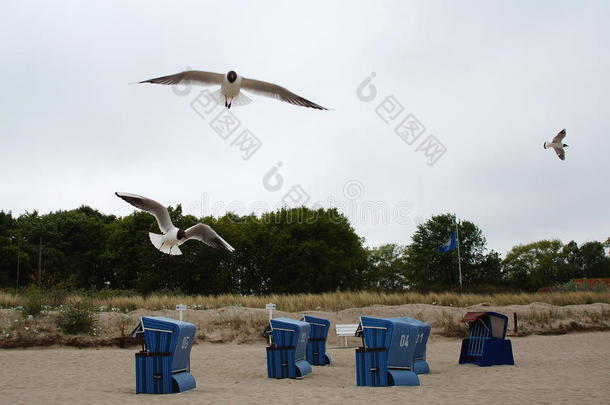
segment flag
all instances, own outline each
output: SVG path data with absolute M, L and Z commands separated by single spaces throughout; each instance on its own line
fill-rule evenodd
M 449 239 L 442 245 L 435 250 L 439 253 L 444 253 L 452 250 L 456 248 L 457 246 L 457 236 L 456 232 L 452 232 Z

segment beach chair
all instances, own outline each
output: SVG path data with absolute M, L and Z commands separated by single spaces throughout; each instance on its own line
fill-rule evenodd
M 431 371 L 426 359 L 426 351 L 427 343 L 431 330 L 431 326 L 424 322 L 413 318 L 405 317 L 400 317 L 398 318 L 389 318 L 392 319 L 397 319 L 415 325 L 418 329 L 414 355 L 414 372 L 417 374 L 427 374 Z
M 311 365 L 306 359 L 307 346 L 310 327 L 309 323 L 286 318 L 276 318 L 270 320 L 269 331 L 271 338 L 271 344 L 266 348 L 268 376 L 270 378 L 301 378 L 310 373 L 311 373 Z
M 331 358 L 326 351 L 326 342 L 330 326 L 330 321 L 324 319 L 306 315 L 305 314 L 302 320 L 310 325 L 308 343 L 307 342 L 306 360 L 312 365 L 323 366 L 331 363 Z
M 196 387 L 195 379 L 190 373 L 190 353 L 196 330 L 195 325 L 165 317 L 142 317 L 140 322 L 132 332 L 132 336 L 141 338 L 142 350 L 135 354 L 136 368 L 136 393 L 164 394 L 182 392 Z
M 420 385 L 418 377 L 414 370 L 414 356 L 420 328 L 412 323 L 399 318 L 384 319 L 362 316 L 360 320 L 357 334 L 362 337 L 363 346 L 356 350 L 356 385 L 361 386 L 416 386 Z
M 462 321 L 468 324 L 469 331 L 467 339 L 463 339 L 460 356 L 459 364 L 476 364 L 480 366 L 505 365 L 514 365 L 511 341 L 506 338 L 506 333 L 508 321 L 508 317 L 502 314 L 494 312 L 467 312 Z

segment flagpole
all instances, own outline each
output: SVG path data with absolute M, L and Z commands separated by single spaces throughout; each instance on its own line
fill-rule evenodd
M 459 231 L 458 222 L 456 219 L 456 235 L 457 245 L 458 259 L 459 279 L 460 287 L 460 291 L 462 291 L 462 278 L 461 263 L 460 248 Z

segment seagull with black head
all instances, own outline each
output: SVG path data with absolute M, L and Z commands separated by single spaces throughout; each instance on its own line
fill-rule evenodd
M 173 255 L 181 255 L 182 253 L 179 246 L 191 239 L 198 240 L 213 248 L 222 249 L 232 253 L 235 249 L 221 237 L 208 225 L 201 223 L 196 224 L 185 230 L 177 228 L 172 222 L 166 207 L 151 199 L 134 194 L 122 192 L 116 192 L 115 194 L 132 205 L 149 213 L 155 217 L 162 234 L 149 233 L 149 237 L 152 243 L 157 249 L 166 254 Z
M 567 144 L 561 143 L 566 136 L 566 131 L 567 130 L 563 129 L 553 138 L 551 142 L 544 142 L 544 149 L 550 148 L 554 149 L 557 155 L 561 160 L 565 160 L 565 152 L 564 148 L 569 146 Z
M 294 105 L 321 110 L 327 110 L 327 108 L 323 107 L 300 96 L 278 85 L 268 82 L 242 77 L 232 70 L 229 71 L 225 74 L 203 71 L 193 70 L 188 70 L 176 74 L 150 79 L 138 83 L 146 83 L 172 85 L 185 84 L 194 84 L 206 86 L 213 86 L 217 85 L 221 87 L 210 95 L 220 104 L 224 103 L 225 107 L 230 109 L 233 104 L 237 106 L 249 104 L 252 100 L 242 92 L 242 90 L 286 102 Z

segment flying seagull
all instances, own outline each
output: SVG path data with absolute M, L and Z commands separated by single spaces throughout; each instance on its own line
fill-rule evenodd
M 240 76 L 234 71 L 230 71 L 225 74 L 192 70 L 170 75 L 146 80 L 138 83 L 146 83 L 172 85 L 181 84 L 196 84 L 206 86 L 221 86 L 219 89 L 211 93 L 214 99 L 220 104 L 224 102 L 225 107 L 230 109 L 232 105 L 245 105 L 251 102 L 250 98 L 240 91 L 243 90 L 300 106 L 322 110 L 328 109 L 295 94 L 283 87 L 272 83 L 247 78 Z
M 234 248 L 223 239 L 209 226 L 203 223 L 199 223 L 185 230 L 175 227 L 171 221 L 168 211 L 163 205 L 151 199 L 133 194 L 121 192 L 115 192 L 116 195 L 134 206 L 143 210 L 153 215 L 156 219 L 162 234 L 149 233 L 149 237 L 153 245 L 159 250 L 164 253 L 172 255 L 181 255 L 182 253 L 178 246 L 190 239 L 195 239 L 200 241 L 211 247 L 233 252 Z
M 562 143 L 562 142 L 566 135 L 566 131 L 567 130 L 563 129 L 553 138 L 551 142 L 544 142 L 544 148 L 546 149 L 552 147 L 555 151 L 558 156 L 561 160 L 565 160 L 565 154 L 564 147 L 568 147 L 568 145 Z

